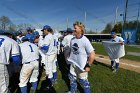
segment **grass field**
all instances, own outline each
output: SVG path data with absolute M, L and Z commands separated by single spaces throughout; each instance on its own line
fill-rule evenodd
M 120 68 L 118 73 L 112 73 L 110 66 L 97 62 L 95 63 L 97 64 L 93 64 L 89 73 L 89 79 L 91 86 L 91 93 L 140 93 L 140 74 L 132 71 L 126 70 Z M 69 85 L 68 72 L 64 61 L 63 60 L 63 56 L 59 56 L 58 59 L 59 59 L 59 63 L 58 76 L 57 83 L 49 90 L 45 90 L 46 88 L 45 74 L 44 70 L 42 74 L 40 74 L 40 78 L 36 93 L 65 93 L 68 89 L 69 91 Z M 107 55 L 102 45 L 97 43 L 95 43 L 94 45 L 93 43 L 95 50 L 96 48 L 96 53 L 100 54 Z M 77 93 L 83 93 L 83 90 L 81 85 L 79 84 L 78 83 Z M 133 51 L 137 51 L 132 47 L 126 46 L 126 50 Z M 19 88 L 18 91 L 12 93 L 20 93 L 20 92 Z M 11 85 L 12 86 L 14 83 L 11 84 Z M 132 60 L 131 57 L 130 59 Z M 124 58 L 126 58 L 125 56 Z
M 118 73 L 112 73 L 112 72 L 109 67 L 109 66 L 99 63 L 92 65 L 91 70 L 89 74 L 89 80 L 91 83 L 91 93 L 140 93 L 140 74 L 130 71 L 122 69 L 121 70 L 120 68 Z M 57 82 L 51 90 L 47 92 L 43 90 L 40 90 L 40 88 L 42 84 L 43 80 L 43 76 L 46 74 L 44 72 L 43 75 L 39 84 L 37 93 L 65 93 L 69 88 L 68 82 L 67 73 L 63 73 L 66 71 L 62 71 L 62 74 L 60 70 L 58 70 L 58 78 Z M 79 85 L 78 88 L 78 93 L 83 93 L 83 91 L 81 87 L 81 85 Z
M 91 93 L 140 93 L 140 74 L 135 72 L 122 69 L 121 70 L 120 68 L 118 73 L 112 73 L 110 66 L 97 62 L 95 63 L 97 64 L 93 64 L 89 73 L 89 80 L 91 84 Z M 58 57 L 62 60 L 59 61 L 58 78 L 57 82 L 52 89 L 48 91 L 40 90 L 43 85 L 44 87 L 43 81 L 44 83 L 44 79 L 43 77 L 45 76 L 45 72 L 44 71 L 41 78 L 41 82 L 40 80 L 39 84 L 37 93 L 65 93 L 69 88 L 69 80 L 67 76 L 68 73 L 66 68 L 65 64 L 62 59 L 64 58 L 62 57 Z M 78 89 L 78 92 L 76 93 L 83 93 L 83 90 L 80 84 L 79 83 L 77 91 Z
M 140 48 L 138 48 L 130 46 L 125 45 L 125 49 L 126 55 L 122 58 L 131 60 L 135 61 L 140 62 L 140 56 L 137 56 L 127 55 L 127 52 L 136 52 L 140 53 Z M 100 43 L 93 43 L 93 47 L 95 48 L 96 54 L 101 54 L 107 56 L 108 56 L 102 44 Z

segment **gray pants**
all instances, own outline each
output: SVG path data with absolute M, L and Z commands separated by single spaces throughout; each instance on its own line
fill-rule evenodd
M 8 93 L 9 89 L 8 88 L 9 82 L 9 78 L 8 71 L 6 65 L 2 64 L 0 64 L 0 93 Z

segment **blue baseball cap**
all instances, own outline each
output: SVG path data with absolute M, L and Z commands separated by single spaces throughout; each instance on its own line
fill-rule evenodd
M 36 31 L 31 34 L 34 36 L 39 36 L 39 32 Z
M 25 35 L 22 39 L 22 41 L 29 41 L 29 38 L 26 36 Z
M 43 31 L 47 29 L 51 29 L 52 28 L 48 25 L 45 25 L 41 31 Z
M 113 36 L 117 34 L 115 32 L 111 32 L 111 36 Z
M 31 27 L 27 27 L 26 30 L 28 31 L 32 31 Z
M 74 31 L 70 28 L 67 28 L 66 32 L 71 33 Z

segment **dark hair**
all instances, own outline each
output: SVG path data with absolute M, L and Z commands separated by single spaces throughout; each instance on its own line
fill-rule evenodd
M 52 28 L 48 28 L 47 31 L 51 33 L 53 32 Z

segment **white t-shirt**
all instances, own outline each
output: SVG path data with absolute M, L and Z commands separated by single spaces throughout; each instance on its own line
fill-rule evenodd
M 123 42 L 124 41 L 122 37 L 120 37 L 116 36 L 116 37 L 111 39 L 112 42 Z
M 9 60 L 11 56 L 13 56 L 20 55 L 19 51 L 19 47 L 17 43 L 17 42 L 10 38 L 6 36 L 0 35 L 0 63 L 5 64 L 9 64 Z
M 94 52 L 94 49 L 91 44 L 89 40 L 84 36 L 83 36 L 79 39 L 78 39 L 74 37 L 71 41 L 70 45 L 71 49 L 70 56 L 68 59 L 69 62 L 71 62 L 77 66 L 82 70 L 84 71 L 84 68 L 87 62 L 87 59 L 89 55 L 93 50 Z
M 39 48 L 34 44 L 27 41 L 25 42 L 24 42 L 20 44 L 19 44 L 21 52 L 22 58 L 22 63 L 26 63 L 29 62 L 39 59 Z
M 53 35 L 49 33 L 49 34 L 45 36 L 43 43 L 42 47 L 43 46 L 49 46 L 49 48 L 47 52 L 44 54 L 49 55 L 55 54 L 55 50 L 54 47 L 55 49 L 54 44 L 54 39 Z

